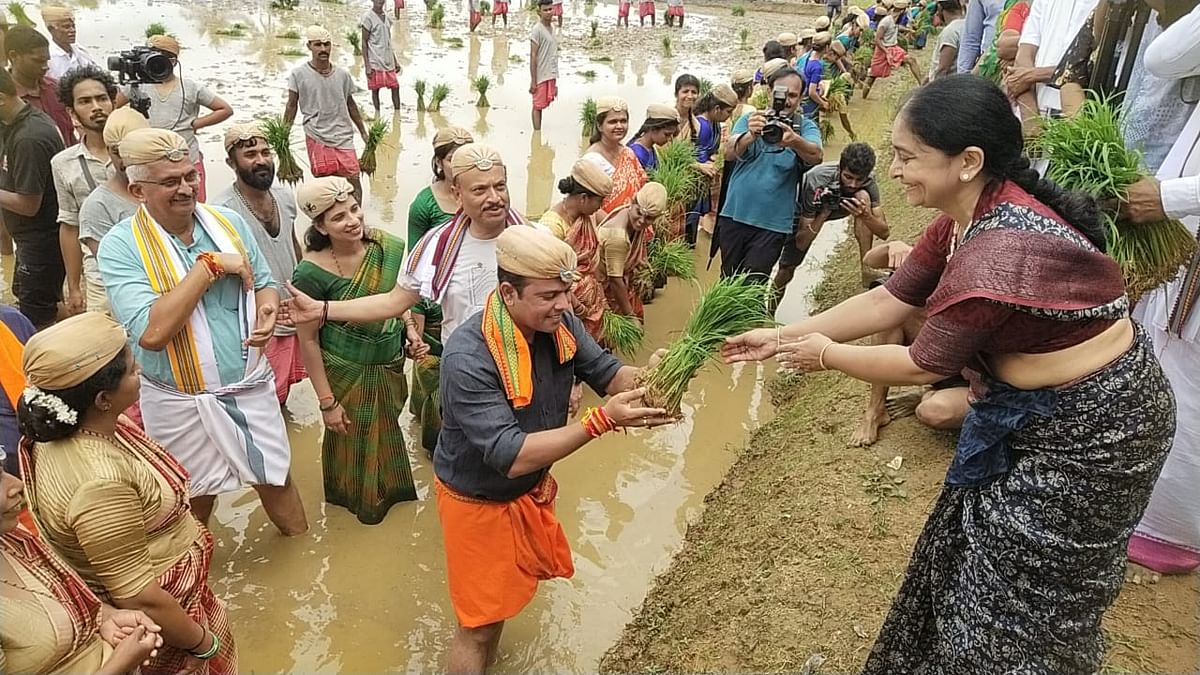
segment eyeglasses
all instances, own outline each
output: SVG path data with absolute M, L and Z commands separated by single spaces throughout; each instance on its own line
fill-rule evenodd
M 178 190 L 181 185 L 186 182 L 189 186 L 194 186 L 200 184 L 200 174 L 196 171 L 192 171 L 181 177 L 175 177 L 159 181 L 144 180 L 135 182 L 143 184 L 151 184 L 159 186 L 169 190 Z

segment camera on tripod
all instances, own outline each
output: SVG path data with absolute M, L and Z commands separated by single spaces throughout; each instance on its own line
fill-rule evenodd
M 786 118 L 784 111 L 786 107 L 789 90 L 786 85 L 775 85 L 772 91 L 772 107 L 765 112 L 767 119 L 761 133 L 761 137 L 767 144 L 777 145 L 782 141 L 785 131 L 791 128 L 791 120 Z
M 174 65 L 170 57 L 161 51 L 150 47 L 136 46 L 122 51 L 118 55 L 108 57 L 107 64 L 109 70 L 117 73 L 119 83 L 123 85 L 131 85 L 129 98 L 131 107 L 147 117 L 150 106 L 150 99 L 139 91 L 139 85 L 160 83 L 169 79 L 174 69 Z

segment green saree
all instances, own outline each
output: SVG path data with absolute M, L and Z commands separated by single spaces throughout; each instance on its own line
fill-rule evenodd
M 420 424 L 422 446 L 431 454 L 435 448 L 441 425 L 439 383 L 440 371 L 442 311 L 440 305 L 424 298 L 412 309 L 413 313 L 423 315 L 425 321 L 423 339 L 430 348 L 430 354 L 416 362 L 414 366 L 412 394 L 409 401 L 409 409 Z M 419 193 L 410 206 L 408 221 L 409 240 L 413 244 L 430 231 L 450 220 L 454 214 L 443 210 L 429 186 Z
M 325 501 L 349 509 L 364 524 L 379 524 L 394 503 L 413 500 L 417 497 L 399 418 L 408 392 L 404 369 L 405 334 L 402 321 L 393 319 L 369 324 L 329 322 L 320 329 L 320 343 L 326 372 L 334 397 L 340 402 L 350 421 L 350 431 L 343 435 L 326 430 L 322 448 Z M 306 260 L 298 263 L 292 282 L 301 290 L 318 300 L 345 300 L 389 292 L 394 286 L 403 261 L 404 241 L 379 230 L 372 230 L 366 253 L 353 279 L 346 279 L 333 274 Z

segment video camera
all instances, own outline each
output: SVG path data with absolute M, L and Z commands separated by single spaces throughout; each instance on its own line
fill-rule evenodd
M 786 107 L 789 90 L 786 85 L 775 85 L 772 92 L 772 106 L 765 113 L 767 120 L 761 132 L 761 137 L 767 144 L 776 145 L 781 142 L 785 131 L 791 128 L 791 120 L 785 117 L 784 111 Z
M 165 82 L 171 75 L 175 67 L 170 57 L 157 49 L 143 46 L 136 46 L 122 51 L 117 55 L 108 57 L 107 64 L 109 70 L 117 73 L 119 84 L 130 85 L 130 106 L 148 118 L 150 99 L 139 91 L 138 85 Z

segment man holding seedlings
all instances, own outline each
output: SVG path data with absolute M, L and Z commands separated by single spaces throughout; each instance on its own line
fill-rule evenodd
M 512 227 L 498 236 L 495 251 L 498 283 L 488 294 L 482 309 L 447 341 L 442 365 L 443 425 L 434 457 L 438 511 L 442 527 L 450 595 L 459 625 L 451 642 L 446 669 L 452 673 L 483 673 L 494 657 L 505 621 L 518 615 L 534 596 L 540 580 L 572 577 L 574 570 L 569 544 L 553 511 L 557 486 L 549 468 L 607 432 L 626 427 L 653 427 L 674 421 L 663 409 L 643 407 L 643 389 L 634 389 L 640 368 L 625 366 L 597 344 L 571 312 L 570 290 L 578 276 L 574 249 L 548 232 L 530 227 Z M 579 421 L 569 421 L 568 408 L 572 385 L 577 378 L 608 399 L 604 405 L 586 410 Z
M 49 47 L 50 57 L 48 65 L 48 76 L 60 80 L 68 70 L 78 67 L 99 65 L 91 55 L 82 47 L 76 44 L 76 28 L 73 9 L 59 6 L 42 6 L 41 15 L 51 38 Z
M 380 116 L 380 89 L 390 89 L 393 109 L 398 114 L 400 107 L 399 85 L 397 78 L 398 66 L 391 41 L 392 20 L 384 9 L 384 0 L 372 0 L 372 9 L 364 14 L 360 22 L 363 63 L 376 117 Z
M 725 146 L 725 161 L 736 162 L 730 174 L 730 185 L 721 208 L 717 233 L 722 277 L 748 272 L 752 280 L 764 284 L 779 258 L 786 240 L 792 236 L 797 189 L 804 172 L 821 161 L 823 154 L 820 132 L 815 123 L 798 112 L 803 81 L 800 74 L 785 65 L 769 74 L 767 83 L 772 92 L 772 107 L 767 111 L 757 111 L 737 121 Z
M 224 207 L 238 214 L 248 225 L 274 279 L 289 281 L 302 254 L 295 233 L 294 222 L 298 212 L 295 196 L 289 188 L 276 181 L 274 157 L 261 124 L 257 122 L 229 126 L 224 135 L 224 146 L 227 153 L 226 163 L 235 173 L 235 182 L 213 201 L 214 205 Z M 306 375 L 294 326 L 276 322 L 273 336 L 263 351 L 275 375 L 276 396 L 281 405 L 287 401 L 291 385 L 303 380 Z M 286 290 L 280 289 L 281 298 L 288 297 Z
M 541 131 L 542 113 L 557 96 L 558 56 L 558 41 L 551 27 L 551 21 L 554 15 L 552 0 L 538 0 L 539 21 L 532 30 L 530 38 L 531 44 L 530 69 L 531 81 L 529 92 L 533 97 L 532 122 L 534 131 Z
M 363 204 L 359 164 L 354 143 L 355 129 L 366 142 L 367 131 L 358 108 L 352 97 L 354 86 L 351 76 L 345 69 L 337 67 L 331 60 L 332 34 L 322 26 L 312 25 L 305 30 L 306 45 L 311 54 L 311 59 L 293 70 L 288 77 L 288 97 L 284 114 L 284 122 L 290 126 L 294 121 L 298 110 L 303 113 L 303 126 L 310 167 L 314 177 L 339 176 L 346 178 L 353 186 L 356 200 Z

